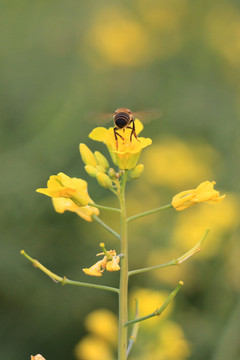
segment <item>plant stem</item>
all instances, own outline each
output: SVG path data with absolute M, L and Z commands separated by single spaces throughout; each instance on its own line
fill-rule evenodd
M 170 204 L 168 204 L 161 207 L 157 207 L 159 208 L 154 209 L 141 213 L 138 214 L 130 217 L 128 218 L 127 219 L 128 222 L 145 216 L 153 214 L 158 212 L 172 207 L 172 205 Z
M 119 291 L 119 319 L 118 342 L 118 360 L 127 360 L 127 343 L 128 329 L 124 325 L 128 319 L 128 249 L 127 226 L 126 210 L 125 199 L 125 189 L 127 177 L 127 171 L 125 171 L 122 177 L 122 181 L 121 186 L 118 192 L 120 204 L 121 212 L 121 221 L 120 225 L 121 231 L 120 230 L 121 238 L 121 253 L 125 255 L 121 260 L 120 286 Z
M 65 277 L 61 277 L 52 272 L 40 263 L 38 260 L 34 259 L 27 254 L 26 254 L 24 250 L 21 250 L 21 254 L 25 256 L 36 268 L 38 268 L 42 271 L 48 276 L 56 282 L 58 282 L 62 284 L 63 285 L 67 284 L 71 285 L 87 287 L 95 288 L 103 290 L 111 291 L 117 293 L 119 293 L 119 289 L 112 287 L 101 285 L 89 283 L 81 282 L 70 280 Z
M 149 267 L 137 269 L 129 271 L 129 276 L 150 271 L 168 267 L 169 266 L 179 265 L 201 250 L 202 245 L 210 230 L 208 229 L 207 229 L 200 240 L 194 246 L 194 247 L 178 258 L 172 260 L 166 263 Z
M 87 205 L 94 207 L 105 210 L 119 212 L 120 214 L 121 210 L 119 208 L 115 208 L 106 206 L 100 205 L 94 203 L 90 203 Z
M 96 215 L 92 215 L 92 218 L 96 221 L 108 231 L 119 240 L 120 240 L 120 235 L 106 224 L 97 216 Z

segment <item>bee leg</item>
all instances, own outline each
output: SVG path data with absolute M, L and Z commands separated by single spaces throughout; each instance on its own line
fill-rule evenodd
M 132 119 L 129 124 L 133 123 L 132 124 L 132 127 L 128 126 L 126 127 L 132 130 L 130 136 L 130 143 L 132 140 L 132 135 L 134 135 L 134 137 L 135 137 L 137 141 L 139 141 L 135 130 L 135 124 L 134 119 Z
M 114 135 L 116 143 L 116 150 L 118 150 L 118 140 L 117 136 L 118 136 L 123 140 L 125 139 L 117 132 L 118 128 L 116 127 L 114 127 L 113 130 L 114 131 Z

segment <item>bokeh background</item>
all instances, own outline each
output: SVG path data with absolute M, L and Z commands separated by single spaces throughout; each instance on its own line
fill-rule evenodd
M 173 195 L 180 191 L 195 187 L 204 180 L 216 180 L 218 189 L 227 194 L 226 199 L 216 207 L 203 204 L 179 213 L 172 210 L 130 223 L 130 269 L 158 264 L 179 256 L 189 249 L 199 240 L 206 228 L 212 228 L 201 252 L 181 266 L 135 276 L 130 280 L 130 309 L 134 310 L 134 298 L 138 296 L 142 315 L 153 312 L 181 279 L 186 283 L 171 307 L 162 318 L 148 321 L 140 327 L 139 339 L 132 352 L 132 360 L 201 360 L 237 360 L 240 356 L 240 281 L 239 209 L 240 101 L 240 2 L 232 0 L 192 1 L 188 0 L 68 1 L 62 0 L 40 1 L 14 0 L 1 3 L 1 57 L 0 61 L 1 83 L 1 111 L 0 134 L 1 161 L 0 192 L 1 201 L 0 302 L 1 323 L 0 334 L 0 359 L 30 359 L 30 355 L 40 353 L 48 359 L 89 360 L 115 360 L 117 300 L 115 294 L 89 289 L 57 285 L 23 258 L 19 252 L 23 249 L 57 274 L 85 282 L 90 280 L 81 270 L 94 262 L 99 242 L 104 241 L 108 247 L 119 249 L 116 240 L 96 223 L 88 223 L 71 213 L 61 215 L 54 212 L 50 200 L 34 192 L 37 187 L 44 187 L 49 176 L 62 171 L 71 176 L 83 177 L 89 181 L 89 193 L 97 203 L 117 206 L 116 200 L 84 172 L 78 149 L 79 142 L 84 142 L 94 150 L 101 150 L 108 157 L 105 147 L 88 139 L 88 134 L 94 126 L 88 115 L 93 112 L 110 112 L 121 106 L 136 110 L 159 108 L 162 113 L 161 118 L 145 126 L 143 135 L 153 139 L 153 145 L 143 152 L 141 160 L 145 165 L 145 172 L 141 179 L 132 182 L 127 189 L 129 215 L 168 203 Z M 118 231 L 118 217 L 102 211 L 100 217 Z M 118 285 L 118 274 L 106 274 L 98 283 Z

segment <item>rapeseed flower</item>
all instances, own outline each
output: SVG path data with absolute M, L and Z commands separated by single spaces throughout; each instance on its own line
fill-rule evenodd
M 200 202 L 214 203 L 222 201 L 224 199 L 225 195 L 220 196 L 219 192 L 214 189 L 215 182 L 205 181 L 200 184 L 196 189 L 187 190 L 179 193 L 173 197 L 172 202 L 172 206 L 178 211 L 180 211 L 192 206 L 193 205 Z
M 137 164 L 140 155 L 143 148 L 151 145 L 152 141 L 150 138 L 138 137 L 137 139 L 133 136 L 130 142 L 131 129 L 119 129 L 118 132 L 123 138 L 125 140 L 119 140 L 117 146 L 114 134 L 113 127 L 107 129 L 103 127 L 97 127 L 88 135 L 92 140 L 103 142 L 107 147 L 110 153 L 113 163 L 121 169 L 133 169 Z M 138 120 L 135 120 L 135 127 L 137 135 L 142 131 L 143 127 L 142 123 Z
M 86 268 L 82 269 L 85 274 L 92 276 L 101 276 L 105 269 L 108 271 L 116 271 L 120 270 L 120 266 L 118 265 L 120 260 L 120 259 L 119 255 L 118 257 L 115 250 L 110 250 L 105 252 L 108 254 L 104 256 L 102 260 L 99 261 L 94 264 L 89 268 Z M 104 252 L 102 253 L 97 254 L 97 256 L 104 255 Z
M 87 189 L 87 182 L 81 179 L 75 178 L 71 178 L 63 173 L 58 173 L 58 175 L 51 176 L 47 183 L 47 188 L 40 188 L 35 191 L 46 195 L 52 198 L 53 205 L 56 212 L 61 213 L 68 211 L 74 212 L 85 220 L 88 221 L 92 221 L 92 215 L 99 215 L 99 210 L 92 206 L 88 205 L 88 203 L 93 203 L 93 200 L 89 197 Z

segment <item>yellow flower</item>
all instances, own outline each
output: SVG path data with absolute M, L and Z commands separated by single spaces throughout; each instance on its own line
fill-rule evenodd
M 69 211 L 74 212 L 79 216 L 85 220 L 90 222 L 94 219 L 92 219 L 92 215 L 94 215 L 98 216 L 100 211 L 96 208 L 92 206 L 88 205 L 79 207 L 70 199 L 69 198 L 65 198 L 59 197 L 61 198 L 53 198 L 52 201 L 56 212 L 60 213 L 64 213 L 65 211 Z M 90 202 L 93 203 L 93 202 L 90 198 Z
M 35 356 L 31 356 L 31 360 L 47 360 L 41 355 L 39 354 Z
M 96 127 L 89 135 L 90 138 L 97 141 L 103 142 L 107 147 L 113 160 L 114 164 L 118 165 L 120 169 L 133 169 L 136 165 L 142 149 L 152 144 L 152 140 L 150 138 L 138 137 L 138 140 L 133 136 L 130 142 L 131 129 L 119 129 L 118 132 L 125 140 L 118 141 L 118 150 L 116 146 L 116 142 L 114 134 L 113 127 L 111 127 L 108 129 L 101 127 Z M 135 120 L 136 135 L 140 133 L 143 128 L 142 124 L 139 120 Z
M 47 183 L 47 188 L 40 188 L 35 191 L 46 195 L 53 198 L 70 198 L 73 202 L 79 206 L 86 206 L 91 200 L 88 194 L 87 187 L 87 182 L 81 179 L 77 178 L 71 178 L 64 174 L 61 172 L 56 175 L 51 176 Z
M 120 266 L 118 264 L 120 260 L 119 256 L 116 255 L 116 251 L 114 250 L 110 250 L 105 252 L 108 254 L 104 256 L 102 260 L 99 261 L 93 265 L 89 268 L 86 268 L 82 269 L 85 274 L 92 276 L 101 276 L 105 269 L 108 271 L 116 271 L 120 270 Z M 104 252 L 102 253 L 97 254 L 97 256 L 104 255 Z
M 203 202 L 214 203 L 222 201 L 225 196 L 225 195 L 220 196 L 219 192 L 214 189 L 215 182 L 205 181 L 200 184 L 196 189 L 187 190 L 179 193 L 173 197 L 172 201 L 172 205 L 176 210 L 180 211 L 185 209 L 199 202 Z
M 104 258 L 93 265 L 89 268 L 86 268 L 82 269 L 85 274 L 92 276 L 102 276 L 102 272 L 104 271 L 106 267 L 107 259 L 105 256 Z
M 107 262 L 106 269 L 108 271 L 116 271 L 120 270 L 120 266 L 118 265 L 120 260 L 119 256 L 113 256 L 113 259 Z

